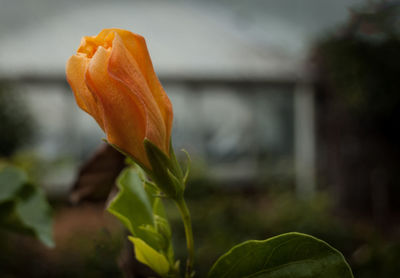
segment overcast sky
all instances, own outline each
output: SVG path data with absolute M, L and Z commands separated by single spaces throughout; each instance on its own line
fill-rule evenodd
M 366 2 L 359 0 L 250 0 L 193 0 L 185 2 L 197 2 L 211 7 L 218 5 L 227 11 L 234 14 L 237 18 L 238 24 L 245 28 L 254 24 L 258 24 L 262 29 L 263 23 L 268 23 L 268 18 L 279 18 L 300 29 L 307 33 L 315 33 L 332 26 L 346 19 L 348 13 L 348 9 L 356 4 Z M 17 28 L 22 28 L 31 22 L 35 22 L 51 14 L 64 13 L 71 9 L 77 9 L 84 3 L 89 3 L 96 5 L 102 2 L 110 2 L 105 0 L 71 0 L 67 1 L 61 0 L 0 0 L 0 36 Z M 131 0 L 115 0 L 111 2 L 135 2 Z M 168 0 L 171 2 L 176 2 L 180 0 Z M 150 2 L 153 0 L 144 0 Z
M 314 38 L 342 23 L 348 18 L 349 9 L 363 1 L 357 0 L 228 0 L 193 0 L 189 1 L 177 0 L 143 0 L 139 1 L 123 0 L 106 1 L 74 0 L 65 1 L 57 0 L 0 0 L 0 38 L 3 42 L 0 46 L 0 71 L 11 74 L 26 71 L 34 72 L 41 70 L 63 73 L 65 60 L 70 56 L 82 35 L 94 35 L 103 28 L 117 27 L 130 29 L 145 36 L 157 68 L 164 72 L 181 74 L 198 72 L 216 73 L 249 74 L 282 72 L 280 74 L 294 68 L 295 61 L 307 57 L 307 50 Z

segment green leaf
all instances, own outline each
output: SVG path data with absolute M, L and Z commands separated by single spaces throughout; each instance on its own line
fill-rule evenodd
M 9 166 L 4 166 L 0 171 L 0 203 L 12 199 L 28 180 L 27 176 L 24 172 L 19 169 L 15 167 Z
M 160 198 L 156 198 L 153 203 L 153 213 L 158 216 L 162 218 L 167 218 L 163 202 L 162 201 Z
M 170 242 L 171 236 L 171 230 L 166 214 L 165 210 L 164 205 L 161 198 L 156 196 L 160 196 L 160 191 L 155 184 L 147 181 L 143 180 L 145 189 L 148 195 L 148 197 L 152 205 L 153 217 L 155 226 L 158 232 Z
M 152 206 L 144 187 L 143 182 L 138 173 L 137 169 L 129 167 L 125 169 L 120 175 L 117 181 L 117 185 L 120 191 L 114 199 L 113 199 L 108 207 L 108 211 L 119 219 L 128 229 L 134 236 L 141 238 L 154 248 L 159 248 L 159 240 L 150 229 L 146 228 L 148 226 L 154 226 L 154 221 L 153 217 Z
M 50 207 L 43 192 L 38 188 L 30 185 L 26 185 L 24 189 L 25 192 L 20 194 L 20 200 L 16 204 L 16 213 L 24 225 L 31 228 L 34 232 L 37 237 L 46 245 L 50 247 L 54 247 L 54 243 L 52 239 L 52 212 Z
M 161 276 L 165 276 L 169 271 L 170 266 L 165 256 L 161 254 L 148 245 L 142 240 L 139 238 L 129 236 L 129 238 L 134 245 L 135 257 L 142 263 L 147 265 Z
M 164 207 L 161 198 L 155 197 L 160 195 L 160 190 L 152 183 L 146 180 L 144 174 L 140 168 L 136 167 L 127 167 L 120 175 L 117 181 L 117 185 L 119 189 L 117 196 L 113 199 L 108 207 L 108 211 L 119 219 L 129 230 L 135 239 L 140 240 L 137 254 L 144 254 L 142 249 L 146 250 L 149 248 L 165 258 L 171 267 L 174 263 L 174 256 L 172 246 L 170 226 L 166 218 Z M 144 243 L 148 248 L 143 247 Z M 154 266 L 147 264 L 152 268 Z
M 160 190 L 154 183 L 143 179 L 144 181 L 144 186 L 145 190 L 147 193 L 149 199 L 152 205 L 153 203 L 154 205 L 154 201 L 159 198 L 157 197 L 161 194 Z
M 353 276 L 350 268 L 341 253 L 323 241 L 309 235 L 297 233 L 287 233 L 262 241 L 250 240 L 238 245 L 234 247 L 227 253 L 217 260 L 209 273 L 209 278 L 221 278 L 225 277 L 234 278 L 244 277 L 253 278 L 284 278 L 288 277 L 295 278 L 352 278 Z
M 43 192 L 40 188 L 29 183 L 27 176 L 24 171 L 16 167 L 10 166 L 5 166 L 0 171 L 0 227 L 18 233 L 34 235 L 43 243 L 49 247 L 53 247 L 54 243 L 52 237 L 52 211 Z

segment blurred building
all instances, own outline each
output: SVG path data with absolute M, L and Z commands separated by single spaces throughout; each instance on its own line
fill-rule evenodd
M 65 61 L 73 54 L 82 36 L 96 34 L 103 28 L 117 27 L 131 30 L 145 36 L 157 72 L 173 103 L 175 112 L 173 140 L 177 147 L 187 149 L 194 158 L 211 168 L 213 177 L 219 180 L 245 182 L 273 177 L 293 179 L 294 173 L 300 194 L 309 194 L 314 189 L 314 107 L 309 75 L 303 65 L 310 37 L 321 29 L 315 27 L 308 14 L 327 7 L 315 1 L 309 2 L 309 9 L 299 9 L 300 1 L 295 4 L 297 13 L 290 17 L 289 2 L 284 0 L 280 4 L 255 1 L 247 5 L 235 0 L 230 7 L 221 0 L 218 5 L 207 2 L 155 1 L 76 2 L 52 4 L 48 0 L 34 2 L 26 1 L 21 5 L 11 2 L 1 3 L 4 9 L 1 13 L 8 26 L 0 28 L 0 80 L 13 84 L 28 102 L 39 124 L 39 136 L 35 145 L 36 152 L 49 160 L 59 156 L 71 156 L 75 162 L 84 159 L 100 144 L 101 132 L 92 119 L 77 108 L 64 76 Z M 342 18 L 345 14 L 345 4 L 338 3 L 319 24 L 322 28 Z M 49 180 L 53 183 L 58 183 L 62 188 L 72 180 L 76 164 Z M 268 17 L 258 7 L 265 11 L 271 8 L 272 13 Z

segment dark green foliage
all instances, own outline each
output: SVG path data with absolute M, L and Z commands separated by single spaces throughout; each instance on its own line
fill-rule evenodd
M 399 25 L 400 1 L 382 1 L 378 4 L 368 4 L 352 12 L 350 20 L 341 29 L 327 35 L 316 43 L 314 54 L 316 65 L 317 86 L 316 95 L 317 169 L 320 186 L 330 187 L 339 208 L 350 215 L 362 215 L 370 218 L 384 230 L 393 223 L 389 219 L 400 211 L 397 199 L 400 181 L 398 157 L 400 156 L 400 51 L 400 30 Z
M 195 270 L 198 277 L 206 277 L 209 270 L 218 258 L 222 254 L 238 243 L 252 239 L 261 240 L 284 233 L 295 231 L 312 235 L 325 241 L 342 252 L 351 266 L 355 277 L 365 278 L 380 277 L 395 277 L 400 270 L 397 263 L 392 263 L 400 258 L 400 242 L 383 234 L 370 222 L 366 219 L 351 220 L 340 217 L 335 213 L 332 195 L 325 193 L 320 193 L 310 200 L 300 200 L 292 193 L 276 193 L 263 191 L 243 192 L 225 190 L 210 181 L 204 183 L 196 182 L 196 189 L 190 181 L 187 187 L 188 193 L 197 191 L 199 186 L 209 188 L 207 193 L 202 194 L 202 197 L 188 200 L 188 204 L 192 215 L 196 252 Z M 184 232 L 180 223 L 180 217 L 172 205 L 167 207 L 167 213 L 171 219 L 174 243 L 177 258 L 183 260 L 186 255 L 186 248 L 184 242 Z
M 328 82 L 332 89 L 340 98 L 352 115 L 358 122 L 362 128 L 370 132 L 379 132 L 392 141 L 400 139 L 400 129 L 398 125 L 400 118 L 400 95 L 399 91 L 400 85 L 400 30 L 398 26 L 398 18 L 400 14 L 400 4 L 383 4 L 368 8 L 364 8 L 354 13 L 351 20 L 341 32 L 335 35 L 331 35 L 320 41 L 315 48 L 321 65 L 325 74 L 324 81 Z
M 228 252 L 218 259 L 209 273 L 209 277 L 221 278 L 225 277 L 236 278 L 249 277 L 258 278 L 284 278 L 288 277 L 309 278 L 316 278 L 320 277 L 329 278 L 352 278 L 353 276 L 349 267 L 341 253 L 326 243 L 314 237 L 305 234 L 295 233 L 287 233 L 261 241 L 250 240 L 235 246 Z

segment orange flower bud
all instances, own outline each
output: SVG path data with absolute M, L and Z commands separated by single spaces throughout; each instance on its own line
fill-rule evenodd
M 96 36 L 83 38 L 76 54 L 69 58 L 66 67 L 66 73 L 67 79 L 74 93 L 76 101 L 79 107 L 88 113 L 94 118 L 105 133 L 108 141 L 133 157 L 138 162 L 149 169 L 151 168 L 143 143 L 144 139 L 148 139 L 168 156 L 173 116 L 172 106 L 154 71 L 144 38 L 125 30 L 117 29 L 105 29 Z

